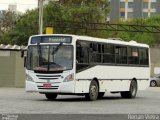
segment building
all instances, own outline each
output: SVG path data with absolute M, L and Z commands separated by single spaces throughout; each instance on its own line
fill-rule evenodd
M 160 14 L 160 0 L 108 0 L 110 1 L 111 11 L 110 16 L 110 20 L 111 22 L 115 22 L 119 20 L 126 20 L 136 18 L 145 18 L 154 16 Z
M 8 10 L 13 12 L 17 11 L 17 5 L 15 4 L 9 4 L 8 6 Z

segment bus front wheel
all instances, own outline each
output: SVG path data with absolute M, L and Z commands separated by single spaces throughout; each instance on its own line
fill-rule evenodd
M 98 97 L 98 90 L 99 92 L 98 83 L 94 80 L 92 80 L 90 84 L 89 91 L 89 93 L 85 94 L 86 99 L 90 101 L 93 101 L 97 99 Z
M 132 80 L 130 86 L 130 90 L 129 91 L 121 92 L 121 97 L 124 98 L 135 98 L 137 93 L 137 84 L 136 80 Z
M 52 93 L 45 93 L 45 95 L 48 100 L 52 100 L 56 99 L 57 95 L 58 94 Z

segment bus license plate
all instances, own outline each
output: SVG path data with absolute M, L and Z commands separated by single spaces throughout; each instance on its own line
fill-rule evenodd
M 49 83 L 45 83 L 47 84 L 43 84 L 43 87 L 47 88 L 51 88 L 51 84 Z

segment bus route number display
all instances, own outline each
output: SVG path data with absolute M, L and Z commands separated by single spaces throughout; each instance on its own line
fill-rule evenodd
M 31 44 L 42 43 L 71 43 L 71 37 L 65 36 L 34 36 L 36 37 L 32 37 L 31 40 Z

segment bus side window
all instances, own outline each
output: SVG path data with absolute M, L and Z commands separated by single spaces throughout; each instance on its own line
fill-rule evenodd
M 115 47 L 115 51 L 116 63 L 120 64 L 120 48 L 121 47 L 117 46 Z
M 77 47 L 76 50 L 76 59 L 79 63 L 80 59 L 80 47 Z
M 82 46 L 81 44 L 77 44 L 76 51 L 76 59 L 77 63 L 88 63 L 88 58 L 89 60 L 88 56 L 88 54 L 89 48 L 86 46 Z
M 93 44 L 92 43 L 89 44 L 91 49 L 92 47 L 93 49 Z
M 140 64 L 143 65 L 148 65 L 149 64 L 148 57 L 148 50 L 143 48 L 140 48 L 139 51 L 140 56 L 139 54 L 140 58 L 139 56 L 140 61 Z
M 139 64 L 139 55 L 138 48 L 132 47 L 131 49 L 129 46 L 128 51 L 128 64 Z
M 76 44 L 76 62 L 79 63 L 80 63 L 81 59 L 80 61 L 81 57 L 81 53 L 82 49 L 81 51 L 82 48 L 80 43 L 78 41 Z
M 101 44 L 98 44 L 98 53 L 101 53 L 102 51 Z
M 115 49 L 116 59 L 116 63 L 121 64 L 127 64 L 127 47 L 123 46 L 116 46 Z
M 93 51 L 97 51 L 97 44 L 95 43 L 93 43 Z
M 92 48 L 90 50 L 90 62 L 93 63 L 101 63 L 101 44 L 96 43 L 91 43 L 90 46 L 91 48 L 91 44 L 92 44 Z
M 108 44 L 103 44 L 102 47 L 103 59 L 103 63 L 115 63 L 115 58 L 114 49 L 114 45 Z
M 120 50 L 120 47 L 116 46 L 115 49 L 115 54 L 119 55 L 120 51 L 119 53 Z

